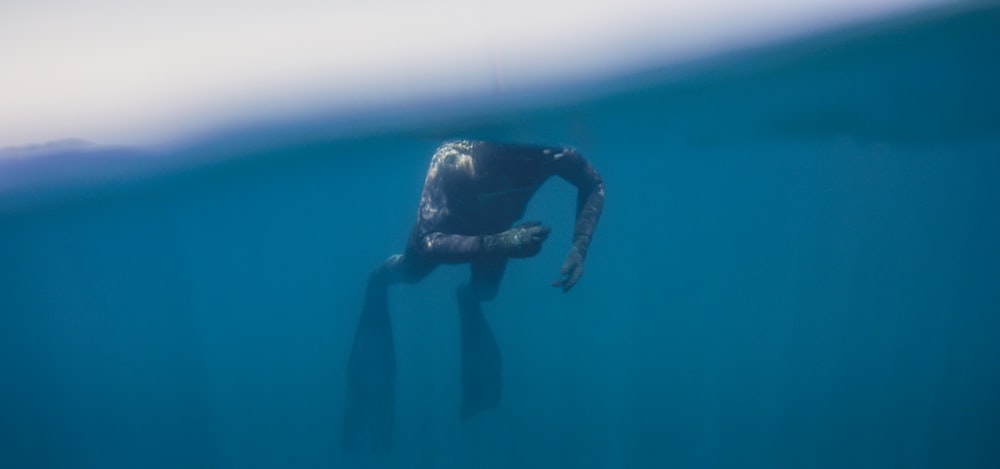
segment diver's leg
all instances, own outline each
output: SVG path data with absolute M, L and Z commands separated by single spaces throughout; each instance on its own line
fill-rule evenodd
M 372 449 L 378 451 L 388 451 L 391 446 L 394 402 L 395 360 L 394 348 L 388 304 L 388 286 L 400 282 L 415 283 L 432 271 L 433 266 L 412 261 L 401 255 L 395 255 L 385 261 L 371 273 L 368 279 L 362 311 L 357 326 L 348 364 L 347 388 L 342 443 L 346 449 Z
M 458 287 L 457 294 L 460 314 L 462 403 L 460 413 L 463 420 L 481 411 L 495 408 L 500 404 L 502 360 L 498 346 L 490 327 L 482 313 L 481 302 L 495 297 L 506 266 L 506 258 L 473 263 L 471 283 Z

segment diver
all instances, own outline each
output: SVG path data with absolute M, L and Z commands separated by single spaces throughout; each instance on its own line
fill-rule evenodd
M 530 198 L 547 179 L 556 174 L 578 188 L 573 241 L 558 278 L 552 285 L 568 292 L 580 279 L 587 251 L 604 203 L 604 187 L 601 177 L 591 164 L 572 148 L 520 145 L 466 140 L 446 142 L 435 151 L 427 173 L 414 226 L 404 253 L 391 256 L 370 273 L 349 361 L 342 445 L 348 449 L 390 450 L 392 436 L 395 372 L 395 358 L 387 294 L 391 283 L 417 283 L 440 264 L 471 264 L 471 280 L 456 290 L 460 319 L 462 404 L 459 412 L 462 420 L 499 405 L 501 386 L 501 355 L 491 330 L 482 313 L 481 302 L 495 298 L 509 258 L 528 258 L 538 254 L 551 229 L 537 221 L 514 225 L 523 215 Z

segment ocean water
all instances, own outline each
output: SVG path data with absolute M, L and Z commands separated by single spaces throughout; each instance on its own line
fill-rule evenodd
M 66 152 L 0 166 L 0 283 L 0 467 L 577 467 L 1000 467 L 1000 8 L 985 4 L 919 15 L 602 82 L 574 95 L 552 90 L 536 106 L 463 110 L 463 118 L 417 120 L 360 135 L 324 131 L 323 122 L 302 124 L 308 131 L 245 132 L 209 139 L 148 160 L 124 150 Z M 498 297 L 484 307 L 504 355 L 504 391 L 500 409 L 459 422 L 459 341 L 454 288 L 468 277 L 467 266 L 442 267 L 420 284 L 396 286 L 390 291 L 398 367 L 395 444 L 389 455 L 345 454 L 339 447 L 347 357 L 368 271 L 406 243 L 430 154 L 442 140 L 453 136 L 575 145 L 604 176 L 608 199 L 579 285 L 567 295 L 549 287 L 569 246 L 575 193 L 568 184 L 552 179 L 531 203 L 527 217 L 552 225 L 553 232 L 539 257 L 511 262 Z M 47 180 L 44 171 L 91 168 L 91 161 L 119 171 Z

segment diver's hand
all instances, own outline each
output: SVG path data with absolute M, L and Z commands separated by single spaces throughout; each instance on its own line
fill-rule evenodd
M 485 252 L 499 254 L 514 258 L 523 258 L 535 256 L 540 251 L 542 243 L 547 237 L 550 232 L 550 228 L 541 224 L 541 222 L 534 221 L 520 224 L 498 234 L 481 236 Z
M 568 292 L 576 283 L 582 275 L 584 262 L 584 254 L 580 249 L 575 246 L 570 251 L 561 269 L 561 277 L 552 283 L 552 286 L 562 288 L 564 292 Z

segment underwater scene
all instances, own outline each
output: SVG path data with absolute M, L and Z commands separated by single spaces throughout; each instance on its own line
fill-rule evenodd
M 410 110 L 405 118 L 374 114 L 365 130 L 354 130 L 341 118 L 278 123 L 211 135 L 162 150 L 91 146 L 69 141 L 31 157 L 0 160 L 0 467 L 235 467 L 566 468 L 690 467 L 1000 467 L 1000 6 L 975 4 L 904 16 L 574 87 L 545 89 L 505 103 L 500 99 Z M 390 285 L 388 295 L 396 367 L 390 447 L 378 451 L 344 449 L 348 363 L 370 272 L 391 255 L 405 251 L 431 158 L 442 142 L 464 138 L 573 147 L 599 172 L 607 195 L 580 280 L 568 293 L 552 286 L 573 243 L 578 190 L 556 176 L 543 185 L 529 202 L 523 221 L 540 220 L 552 230 L 537 256 L 510 260 L 495 298 L 481 305 L 503 359 L 499 406 L 463 419 L 458 287 L 470 280 L 468 264 L 441 265 L 418 283 Z

